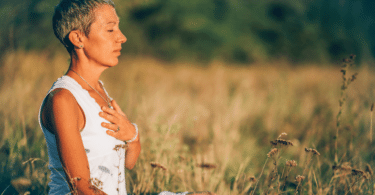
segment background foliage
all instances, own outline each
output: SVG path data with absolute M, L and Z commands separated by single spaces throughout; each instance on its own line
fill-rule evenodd
M 117 12 L 121 18 L 121 28 L 128 40 L 124 48 L 129 55 L 150 55 L 167 61 L 180 60 L 186 60 L 206 63 L 214 59 L 238 63 L 249 64 L 253 62 L 271 61 L 277 59 L 287 60 L 295 65 L 305 62 L 334 62 L 351 53 L 356 53 L 360 60 L 370 61 L 375 54 L 374 49 L 375 41 L 372 35 L 375 31 L 374 23 L 375 15 L 372 11 L 375 7 L 375 2 L 368 0 L 287 0 L 283 1 L 269 0 L 262 1 L 252 0 L 192 0 L 188 1 L 172 0 L 136 0 L 122 1 L 116 0 Z M 64 50 L 54 35 L 51 26 L 51 19 L 57 0 L 2 0 L 0 4 L 0 47 L 2 55 L 4 51 L 21 49 L 49 51 Z

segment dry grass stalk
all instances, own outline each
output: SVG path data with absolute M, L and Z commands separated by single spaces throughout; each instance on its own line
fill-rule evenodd
M 373 174 L 373 171 L 370 165 L 368 164 L 366 164 L 365 172 L 369 173 L 369 174 L 372 178 Z
M 281 177 L 283 177 L 284 176 L 284 184 L 281 189 L 282 190 L 284 190 L 286 186 L 287 180 L 287 179 L 292 168 L 297 166 L 297 162 L 294 160 L 288 160 L 285 165 L 287 168 L 287 172 L 286 170 L 285 177 L 284 174 L 284 170 L 283 173 Z M 285 168 L 284 169 L 285 171 Z M 279 188 L 280 190 L 280 187 Z
M 311 157 L 315 155 L 318 156 L 321 154 L 315 149 L 309 148 L 305 148 L 305 152 L 307 153 L 307 157 L 306 158 L 304 167 L 303 174 L 305 174 L 310 164 L 310 163 L 312 160 L 313 158 Z
M 77 185 L 78 181 L 82 180 L 81 179 L 80 177 L 70 178 L 70 177 L 69 175 L 70 181 L 70 188 L 71 192 L 73 195 L 77 195 L 78 194 Z
M 298 194 L 299 187 L 305 178 L 305 176 L 297 175 L 299 176 L 296 176 L 295 180 L 298 184 L 296 188 L 295 194 Z
M 23 194 L 27 192 L 27 190 L 31 187 L 32 183 L 30 179 L 24 178 L 19 178 L 14 180 L 13 181 L 12 179 L 11 184 L 14 188 L 19 194 Z

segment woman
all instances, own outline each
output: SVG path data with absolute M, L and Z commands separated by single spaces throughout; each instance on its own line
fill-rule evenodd
M 39 123 L 44 133 L 47 144 L 49 159 L 49 168 L 51 172 L 51 178 L 49 194 L 113 194 L 126 195 L 125 173 L 124 168 L 132 169 L 137 161 L 141 148 L 137 126 L 129 121 L 116 102 L 109 97 L 99 78 L 102 72 L 108 68 L 117 65 L 121 49 L 121 44 L 125 43 L 127 39 L 119 29 L 119 19 L 116 13 L 113 2 L 109 0 L 62 0 L 56 8 L 53 18 L 53 25 L 54 33 L 66 48 L 71 57 L 71 63 L 67 73 L 56 81 L 50 89 L 41 106 L 39 114 Z M 164 191 L 159 195 L 180 195 L 187 194 L 187 192 L 178 194 Z
M 49 158 L 49 169 L 51 170 L 50 194 L 126 194 L 124 167 L 133 169 L 141 150 L 137 127 L 129 121 L 116 102 L 109 97 L 99 79 L 102 72 L 108 68 L 117 65 L 122 43 L 126 43 L 126 38 L 119 29 L 119 20 L 113 4 L 110 0 L 62 0 L 55 10 L 53 21 L 53 28 L 56 36 L 65 46 L 71 57 L 71 63 L 68 72 L 55 82 L 42 103 L 39 116 L 40 124 L 46 138 Z M 125 154 L 125 143 L 127 148 Z

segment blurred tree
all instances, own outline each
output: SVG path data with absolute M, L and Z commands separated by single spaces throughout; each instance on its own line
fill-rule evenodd
M 115 0 L 117 11 L 121 19 L 120 27 L 128 38 L 128 42 L 124 46 L 124 51 L 129 54 L 142 55 L 151 55 L 164 60 L 188 60 L 206 62 L 215 59 L 231 62 L 248 64 L 258 61 L 267 61 L 282 58 L 296 64 L 306 62 L 335 62 L 351 53 L 355 53 L 360 58 L 371 60 L 375 55 L 375 39 L 372 35 L 375 31 L 373 23 L 375 15 L 372 11 L 375 6 L 375 2 L 368 0 L 357 1 L 349 0 L 287 0 L 283 1 L 269 0 L 262 1 L 250 0 L 193 0 L 189 1 L 171 0 L 135 0 L 123 1 Z M 9 50 L 17 50 L 64 51 L 63 47 L 54 36 L 51 23 L 54 7 L 60 0 L 2 0 L 0 6 L 0 55 Z

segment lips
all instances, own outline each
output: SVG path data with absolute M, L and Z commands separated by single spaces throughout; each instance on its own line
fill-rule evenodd
M 119 49 L 114 50 L 114 54 L 115 53 L 121 54 L 121 48 Z

